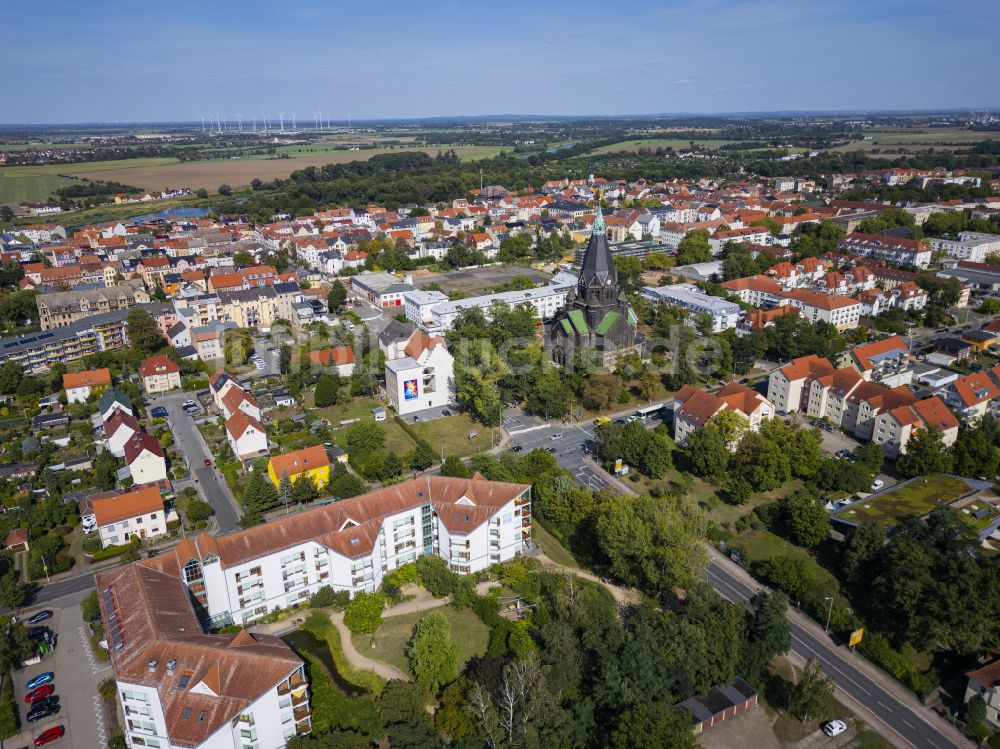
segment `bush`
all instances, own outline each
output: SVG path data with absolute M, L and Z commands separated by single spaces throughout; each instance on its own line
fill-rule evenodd
M 377 630 L 382 621 L 382 614 L 385 604 L 384 596 L 380 593 L 359 593 L 346 608 L 344 618 L 344 624 L 355 634 L 361 633 L 372 634 Z
M 17 707 L 14 696 L 12 682 L 11 678 L 3 678 L 3 686 L 0 690 L 0 740 L 8 739 L 19 733 L 20 723 Z
M 337 610 L 344 610 L 350 602 L 350 593 L 347 591 L 334 591 L 331 586 L 327 585 L 321 587 L 311 598 L 309 604 L 311 608 L 333 608 Z
M 904 656 L 892 648 L 886 640 L 878 635 L 866 631 L 864 638 L 859 646 L 859 650 L 874 663 L 879 666 L 922 698 L 931 692 L 935 687 L 934 680 L 918 671 Z
M 428 591 L 436 597 L 444 597 L 454 593 L 457 575 L 449 570 L 447 563 L 443 558 L 433 555 L 421 556 L 417 561 L 416 565 L 421 582 Z

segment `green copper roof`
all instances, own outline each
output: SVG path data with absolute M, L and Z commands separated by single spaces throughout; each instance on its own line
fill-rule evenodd
M 585 319 L 581 311 L 574 309 L 569 312 L 568 316 L 578 334 L 586 334 L 588 331 L 588 327 Z
M 605 234 L 606 230 L 601 203 L 602 196 L 599 194 L 598 199 L 597 212 L 592 227 L 592 235 Z
M 620 315 L 617 311 L 612 310 L 608 312 L 598 326 L 596 332 L 600 335 L 605 335 Z
M 573 335 L 574 331 L 572 326 L 568 319 L 564 318 L 560 322 L 563 329 L 568 335 Z

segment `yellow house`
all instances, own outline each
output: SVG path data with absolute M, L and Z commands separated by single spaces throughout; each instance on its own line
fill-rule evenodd
M 989 346 L 996 342 L 996 334 L 982 329 L 969 331 L 960 334 L 960 339 L 964 342 L 969 343 L 975 352 L 983 351 L 989 348 Z
M 293 484 L 301 475 L 309 475 L 318 488 L 325 486 L 330 481 L 330 465 L 328 457 L 323 445 L 298 450 L 287 454 L 271 456 L 268 466 L 268 474 L 275 487 L 279 486 L 282 475 L 287 474 Z

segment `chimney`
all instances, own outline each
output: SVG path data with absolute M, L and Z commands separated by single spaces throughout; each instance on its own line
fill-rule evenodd
M 167 662 L 167 675 L 173 675 L 175 668 L 177 664 L 176 660 L 171 658 Z
M 155 672 L 158 664 L 158 661 L 155 659 L 153 659 L 148 661 L 148 669 L 150 673 Z

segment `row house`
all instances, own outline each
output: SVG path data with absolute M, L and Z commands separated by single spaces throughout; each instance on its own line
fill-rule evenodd
M 910 360 L 910 349 L 906 342 L 897 335 L 884 339 L 856 346 L 845 355 L 846 361 L 857 369 L 865 380 L 876 382 L 887 382 L 905 370 Z M 905 381 L 896 384 L 907 384 L 911 378 L 907 374 Z
M 906 452 L 912 438 L 922 429 L 933 428 L 941 432 L 944 444 L 948 446 L 953 445 L 957 438 L 959 429 L 959 421 L 938 396 L 932 396 L 909 405 L 904 405 L 880 414 L 876 418 L 871 441 L 881 446 L 885 455 L 893 460 Z
M 39 313 L 39 323 L 42 330 L 46 331 L 66 326 L 90 316 L 115 311 L 126 311 L 139 304 L 149 303 L 150 298 L 141 281 L 125 281 L 115 287 L 39 294 L 36 298 L 36 303 Z
M 853 232 L 845 236 L 837 245 L 839 250 L 866 258 L 871 258 L 897 264 L 925 268 L 929 266 L 932 254 L 931 248 L 916 240 L 880 235 Z
M 713 394 L 689 385 L 684 386 L 674 395 L 674 438 L 676 443 L 684 445 L 692 433 L 703 427 L 718 413 L 727 409 L 734 411 L 746 419 L 749 431 L 758 432 L 764 421 L 772 419 L 775 413 L 774 405 L 756 391 L 742 384 L 732 382 Z M 729 445 L 730 450 L 736 450 L 737 443 Z
M 293 306 L 299 291 L 299 285 L 295 282 L 280 282 L 267 287 L 221 292 L 217 295 L 222 305 L 224 322 L 231 322 L 241 328 L 270 328 L 278 320 L 293 321 L 295 317 Z
M 996 383 L 1000 378 L 1000 367 L 994 367 L 993 370 L 973 373 L 959 378 L 940 389 L 936 392 L 965 424 L 973 425 L 988 413 L 994 413 L 997 409 L 997 401 L 1000 396 L 1000 389 Z

